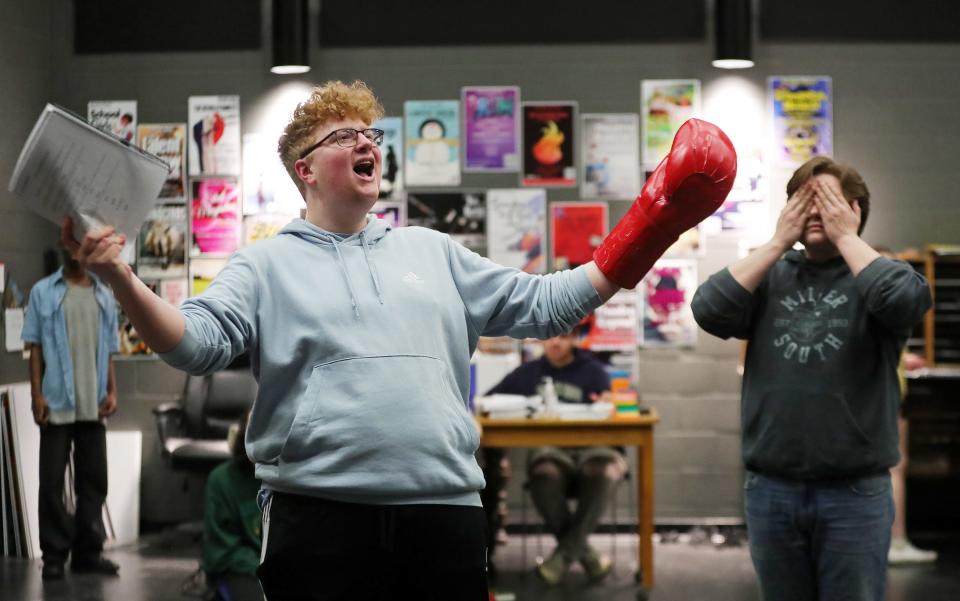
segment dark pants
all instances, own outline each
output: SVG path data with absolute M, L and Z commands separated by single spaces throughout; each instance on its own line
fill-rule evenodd
M 74 561 L 96 560 L 100 555 L 105 537 L 101 510 L 107 496 L 107 464 L 105 426 L 99 422 L 80 422 L 73 424 L 41 426 L 39 469 L 39 528 L 40 544 L 44 562 L 63 563 L 72 551 Z M 72 443 L 74 453 L 74 480 L 76 496 L 76 511 L 73 517 L 67 512 L 64 502 L 65 472 Z
M 329 601 L 383 601 L 399 599 L 416 599 L 424 601 L 488 601 L 485 567 L 486 518 L 481 507 L 438 505 L 365 505 L 334 502 L 311 497 L 274 493 L 264 510 L 263 559 L 257 573 L 268 601 L 318 600 Z
M 768 477 L 747 471 L 745 483 L 745 506 L 751 555 L 765 601 L 883 601 L 886 582 L 887 554 L 889 549 L 893 511 L 889 473 L 832 482 L 807 482 Z
M 211 588 L 214 592 L 214 601 L 263 601 L 263 594 L 258 579 L 253 574 L 225 574 L 211 578 Z
M 505 519 L 505 511 L 506 489 L 510 474 L 510 467 L 506 457 L 506 449 L 498 448 L 483 448 L 484 465 L 483 470 L 486 484 L 484 489 L 481 493 L 481 501 L 486 515 L 488 532 L 487 545 L 488 558 L 492 561 L 497 543 L 497 535 L 500 529 L 504 527 Z

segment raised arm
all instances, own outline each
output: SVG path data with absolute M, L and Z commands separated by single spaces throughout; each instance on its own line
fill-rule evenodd
M 115 235 L 114 228 L 108 227 L 88 232 L 80 243 L 72 237 L 72 218 L 66 217 L 61 228 L 61 240 L 67 250 L 86 268 L 110 285 L 117 300 L 145 343 L 156 352 L 164 352 L 173 349 L 184 335 L 185 321 L 179 310 L 153 293 L 133 272 L 120 255 L 126 239 L 124 235 Z
M 814 192 L 811 184 L 807 183 L 800 187 L 786 203 L 779 216 L 774 235 L 769 241 L 752 252 L 729 266 L 729 272 L 738 283 L 750 293 L 754 292 L 767 272 L 780 258 L 787 251 L 799 240 L 802 234 L 813 203 Z

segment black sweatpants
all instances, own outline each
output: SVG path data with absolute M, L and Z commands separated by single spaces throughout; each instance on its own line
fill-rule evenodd
M 44 562 L 63 563 L 72 551 L 74 561 L 94 560 L 100 556 L 105 536 L 101 511 L 107 495 L 107 465 L 105 428 L 102 423 L 90 421 L 59 425 L 49 424 L 41 428 L 39 466 L 39 504 L 38 511 L 40 544 Z M 74 480 L 76 496 L 76 513 L 72 517 L 67 511 L 63 500 L 65 476 L 71 444 L 74 450 Z
M 425 601 L 488 601 L 485 567 L 486 519 L 481 507 L 441 505 L 368 505 L 344 503 L 274 492 L 264 512 L 263 557 L 258 573 L 267 601 L 383 601 L 401 599 L 415 599 Z

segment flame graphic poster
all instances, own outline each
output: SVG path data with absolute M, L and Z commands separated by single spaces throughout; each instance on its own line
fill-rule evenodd
M 577 104 L 573 102 L 524 102 L 522 106 L 523 122 L 523 168 L 521 178 L 521 185 L 535 187 L 572 187 L 577 185 L 577 174 L 575 156 L 575 124 L 577 120 Z

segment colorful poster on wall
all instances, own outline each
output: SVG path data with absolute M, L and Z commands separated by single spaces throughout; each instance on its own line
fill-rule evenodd
M 698 116 L 701 111 L 701 100 L 700 81 L 695 79 L 687 80 L 641 80 L 641 114 L 643 118 L 643 133 L 642 156 L 644 165 L 652 167 L 659 163 L 667 154 L 671 148 L 674 136 L 681 125 L 690 118 Z
M 738 157 L 737 174 L 733 187 L 721 207 L 703 222 L 703 228 L 706 233 L 718 233 L 722 231 L 747 231 L 754 232 L 765 229 L 768 213 L 766 199 L 767 183 L 761 159 L 758 152 L 755 156 Z
M 577 102 L 522 102 L 523 126 L 523 162 L 521 178 L 521 185 L 535 187 L 571 187 L 576 185 L 575 134 Z
M 463 114 L 464 148 L 463 170 L 469 172 L 516 172 L 520 169 L 519 152 L 520 87 L 508 86 L 499 87 L 489 86 L 462 87 L 461 96 Z
M 656 263 L 637 288 L 639 294 L 643 294 L 643 347 L 673 348 L 693 346 L 696 342 L 698 327 L 693 317 L 691 306 L 692 298 L 697 287 L 697 264 L 695 260 L 675 259 L 662 259 Z
M 444 100 L 442 101 L 408 101 L 404 102 L 405 138 L 405 185 L 410 186 L 456 186 L 460 184 L 460 135 L 459 100 Z
M 551 264 L 554 270 L 571 269 L 593 260 L 593 253 L 608 233 L 608 206 L 606 202 L 554 202 L 550 204 Z
M 243 134 L 243 175 L 242 179 L 243 211 L 244 215 L 259 214 L 286 215 L 292 218 L 297 216 L 304 203 L 303 198 L 293 180 L 287 172 L 277 153 L 277 142 L 275 138 L 261 133 Z
M 425 227 L 449 234 L 455 240 L 481 255 L 486 255 L 486 226 L 487 216 L 485 196 L 483 192 L 430 192 L 420 193 L 408 192 L 407 201 L 407 225 Z
M 181 203 L 156 205 L 151 211 L 141 228 L 138 238 L 139 243 L 137 265 L 137 275 L 142 278 L 166 278 L 171 277 L 186 278 L 187 218 L 187 207 Z
M 173 202 L 186 203 L 186 125 L 182 124 L 142 124 L 137 127 L 137 144 L 143 149 L 163 159 L 170 168 L 170 173 L 161 190 L 159 198 L 168 203 Z
M 165 279 L 160 281 L 158 289 L 160 297 L 176 307 L 179 307 L 188 296 L 188 287 L 186 277 L 174 279 Z
M 382 172 L 379 198 L 384 199 L 389 199 L 398 194 L 404 189 L 403 164 L 404 153 L 403 144 L 403 117 L 385 117 L 374 123 L 372 127 L 384 130 L 384 138 L 381 145 L 382 167 Z
M 137 100 L 95 100 L 88 102 L 87 119 L 93 126 L 101 130 L 112 134 L 129 143 L 136 143 L 137 119 Z
M 191 96 L 188 100 L 188 159 L 190 176 L 201 176 L 226 175 L 239 176 L 241 172 L 241 145 L 240 106 L 239 95 L 225 95 L 223 96 Z
M 190 277 L 191 281 L 190 296 L 197 296 L 206 290 L 226 264 L 226 259 L 197 258 L 190 261 Z
M 775 165 L 786 167 L 796 167 L 816 155 L 833 156 L 832 109 L 832 82 L 829 76 L 774 76 L 767 79 L 773 120 Z
M 546 263 L 543 249 L 546 236 L 546 190 L 530 188 L 528 189 L 491 189 L 487 191 L 487 257 L 499 264 L 535 274 L 546 273 Z
M 392 200 L 377 200 L 371 209 L 370 213 L 377 218 L 385 220 L 394 228 L 406 226 L 407 222 L 407 203 L 405 195 L 397 193 Z
M 581 136 L 582 143 L 581 184 L 581 194 L 583 198 L 609 200 L 634 199 L 640 192 L 639 115 L 631 114 L 583 114 Z
M 276 235 L 287 225 L 292 221 L 291 215 L 277 214 L 265 214 L 245 215 L 243 218 L 243 226 L 242 245 L 246 246 L 270 238 Z
M 192 180 L 191 213 L 190 231 L 192 240 L 190 256 L 211 255 L 227 255 L 237 250 L 240 232 L 241 215 L 238 188 L 235 181 L 221 178 Z
M 145 356 L 154 353 L 140 337 L 129 318 L 118 303 L 117 305 L 118 327 L 118 354 L 125 356 Z M 144 283 L 155 293 L 159 295 L 158 289 L 159 281 L 153 280 L 149 280 Z
M 641 297 L 633 290 L 622 290 L 609 299 L 606 303 L 595 310 L 586 337 L 580 344 L 585 348 L 595 351 L 634 351 L 639 345 L 641 340 L 640 335 L 638 306 Z

